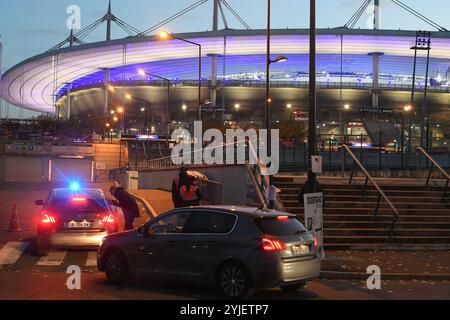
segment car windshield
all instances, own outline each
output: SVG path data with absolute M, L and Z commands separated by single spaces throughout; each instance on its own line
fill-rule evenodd
M 262 232 L 267 235 L 280 236 L 284 236 L 300 234 L 307 232 L 306 228 L 302 225 L 300 221 L 294 217 L 290 217 L 285 220 L 278 220 L 276 216 L 272 218 L 268 218 L 258 219 L 257 218 L 256 223 Z
M 48 205 L 48 209 L 56 212 L 75 213 L 89 213 L 104 212 L 108 210 L 108 205 L 106 199 L 102 197 L 97 196 L 93 196 L 82 194 L 78 195 L 72 194 L 63 194 L 65 195 L 58 194 L 60 195 L 51 198 Z

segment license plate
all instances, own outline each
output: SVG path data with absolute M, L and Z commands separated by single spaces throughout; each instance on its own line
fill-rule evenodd
M 294 245 L 291 247 L 292 253 L 293 255 L 308 254 L 309 254 L 309 246 L 307 245 Z
M 90 228 L 92 227 L 92 223 L 88 221 L 71 221 L 67 223 L 67 227 L 70 228 Z

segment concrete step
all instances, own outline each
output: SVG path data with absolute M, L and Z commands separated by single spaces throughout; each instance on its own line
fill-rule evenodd
M 346 229 L 388 229 L 392 226 L 392 221 L 337 221 L 329 220 L 324 222 L 324 229 L 335 229 L 339 228 Z M 406 222 L 396 222 L 396 229 L 415 229 L 447 229 L 450 233 L 450 221 L 446 223 L 432 222 L 427 221 L 421 222 L 413 222 L 410 221 Z
M 393 197 L 397 196 L 402 197 L 429 197 L 442 198 L 443 192 L 435 191 L 424 190 L 419 191 L 405 190 L 381 190 L 389 197 Z M 325 195 L 330 196 L 338 196 L 342 195 L 351 196 L 362 196 L 362 190 L 356 190 L 334 189 L 329 189 L 325 188 L 324 191 Z M 283 195 L 288 194 L 290 195 L 299 194 L 301 188 L 283 188 L 280 194 Z M 367 196 L 378 196 L 378 191 L 374 190 L 367 190 L 366 193 Z
M 324 214 L 324 222 L 333 221 L 353 222 L 357 223 L 359 222 L 372 223 L 370 222 L 379 223 L 391 223 L 393 219 L 393 215 L 378 215 L 375 221 L 373 219 L 373 214 L 342 214 L 338 215 L 334 214 Z M 443 224 L 450 223 L 450 216 L 442 216 L 420 215 L 403 215 L 399 217 L 398 223 L 406 222 L 407 223 L 432 223 Z M 297 216 L 300 221 L 304 221 L 304 214 L 297 214 Z
M 433 203 L 442 204 L 442 200 L 441 196 L 437 197 L 423 197 L 396 196 L 388 198 L 395 203 Z M 361 200 L 361 195 L 327 195 L 326 200 L 327 202 L 332 201 L 340 201 L 351 202 L 355 201 L 356 202 Z M 283 202 L 291 201 L 298 202 L 298 194 L 294 193 L 290 194 L 281 193 L 280 197 Z M 379 196 L 367 196 L 365 201 L 372 202 L 376 202 Z M 450 203 L 446 203 L 450 207 Z
M 327 197 L 326 202 L 326 207 L 339 208 L 376 208 L 377 206 L 377 202 L 361 201 L 362 199 L 360 198 L 356 201 L 330 201 Z M 436 209 L 449 210 L 450 214 L 450 204 L 440 203 L 421 203 L 397 202 L 393 202 L 394 207 L 397 209 Z M 294 207 L 299 204 L 297 200 L 284 200 L 283 203 L 286 207 Z M 382 199 L 379 206 L 381 208 L 389 208 L 389 205 Z
M 328 243 L 324 244 L 325 251 L 342 250 L 368 251 L 385 250 L 408 251 L 450 251 L 450 243 L 430 243 L 425 244 L 415 243 L 375 243 L 347 243 L 343 242 L 341 243 Z
M 384 236 L 389 235 L 390 228 L 380 229 L 382 228 L 324 228 L 324 237 L 335 236 L 359 236 L 363 237 L 374 236 Z M 404 229 L 396 227 L 394 233 L 396 237 L 417 237 L 415 236 L 424 237 L 450 237 L 450 229 Z
M 414 191 L 443 191 L 442 187 L 429 186 L 421 185 L 423 186 L 417 185 L 418 186 L 412 185 L 398 185 L 392 184 L 394 185 L 380 185 L 380 188 L 387 191 L 399 190 L 407 191 L 405 190 Z M 327 184 L 322 186 L 322 188 L 327 189 L 353 190 L 358 190 L 362 189 L 365 185 L 357 184 Z M 288 188 L 300 188 L 304 185 L 297 183 L 292 183 L 284 182 L 282 183 L 276 183 L 277 187 L 281 189 Z M 368 190 L 375 190 L 375 187 L 369 183 L 368 187 L 367 185 Z
M 342 208 L 329 207 L 327 204 L 326 206 L 324 214 L 332 214 L 336 215 L 343 214 L 374 214 L 375 210 L 374 208 L 366 207 L 346 208 L 340 207 Z M 446 209 L 397 209 L 400 215 L 425 215 L 429 214 L 435 216 L 446 216 L 450 217 L 450 210 Z M 300 207 L 292 207 L 286 206 L 286 211 L 290 213 L 297 214 L 303 214 L 304 209 Z M 379 215 L 392 215 L 393 213 L 390 208 L 379 208 Z
M 388 235 L 383 236 L 324 236 L 324 241 L 325 245 L 332 244 L 363 244 L 376 243 L 395 244 L 399 243 L 408 244 L 441 244 L 450 243 L 450 235 L 444 236 L 432 236 L 434 237 L 426 236 L 397 236 L 390 239 Z

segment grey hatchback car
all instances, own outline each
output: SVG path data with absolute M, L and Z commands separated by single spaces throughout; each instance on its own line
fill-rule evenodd
M 250 207 L 202 206 L 178 209 L 164 214 L 148 222 L 137 230 L 110 235 L 104 238 L 98 252 L 98 269 L 106 274 L 108 280 L 114 284 L 124 284 L 131 280 L 146 278 L 153 278 L 216 287 L 228 298 L 238 299 L 249 297 L 258 288 L 270 288 L 279 287 L 284 290 L 296 290 L 303 287 L 307 281 L 318 277 L 320 273 L 320 259 L 318 253 L 317 242 L 294 215 L 273 211 L 267 211 Z

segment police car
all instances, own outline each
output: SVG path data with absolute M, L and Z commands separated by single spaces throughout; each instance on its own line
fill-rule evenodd
M 37 232 L 35 250 L 37 255 L 41 256 L 46 255 L 51 248 L 97 248 L 105 236 L 118 231 L 117 215 L 111 206 L 103 191 L 100 189 L 81 188 L 79 183 L 74 182 L 67 188 L 53 189 L 49 194 L 46 200 L 36 200 L 35 204 L 44 208 L 38 216 L 37 227 Z

